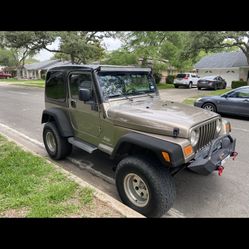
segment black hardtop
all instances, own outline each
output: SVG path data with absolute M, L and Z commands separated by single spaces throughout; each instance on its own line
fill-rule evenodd
M 87 70 L 92 71 L 97 70 L 95 71 L 112 72 L 151 72 L 151 68 L 146 68 L 130 66 L 126 66 L 108 65 L 85 65 L 69 64 L 69 65 L 54 67 L 51 68 L 47 71 L 60 71 L 82 70 Z

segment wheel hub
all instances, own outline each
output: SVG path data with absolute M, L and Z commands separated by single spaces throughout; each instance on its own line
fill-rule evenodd
M 53 153 L 56 151 L 56 144 L 55 139 L 53 133 L 49 131 L 49 132 L 46 133 L 46 139 L 47 145 L 50 151 Z
M 145 183 L 142 178 L 137 175 L 133 173 L 131 173 L 126 176 L 124 180 L 124 189 L 127 196 L 132 203 L 137 206 L 142 207 L 146 206 L 148 204 L 150 196 L 149 193 L 147 185 Z

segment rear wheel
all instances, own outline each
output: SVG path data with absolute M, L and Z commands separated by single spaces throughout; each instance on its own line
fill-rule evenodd
M 202 108 L 213 112 L 217 112 L 217 109 L 215 105 L 211 103 L 207 103 L 203 105 Z
M 199 91 L 200 89 L 201 91 L 201 87 L 197 87 Z
M 148 217 L 160 217 L 168 211 L 172 206 L 175 199 L 176 194 L 174 181 L 168 170 L 162 167 L 151 160 L 145 157 L 141 156 L 129 156 L 121 161 L 118 165 L 116 171 L 116 184 L 118 192 L 122 201 L 128 206 L 140 213 Z
M 179 88 L 179 86 L 177 85 L 173 85 L 176 87 L 174 88 Z
M 70 154 L 72 150 L 72 146 L 69 142 L 68 144 L 67 138 L 62 137 L 59 133 L 57 128 L 54 122 L 49 122 L 44 125 L 43 134 L 43 139 L 45 147 L 49 155 L 52 159 L 59 160 L 64 158 Z

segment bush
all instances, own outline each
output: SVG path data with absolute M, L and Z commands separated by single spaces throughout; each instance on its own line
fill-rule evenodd
M 243 86 L 246 86 L 247 84 L 247 82 L 245 81 L 232 81 L 231 88 L 232 86 L 232 90 L 233 89 Z
M 154 72 L 156 73 L 153 74 L 156 84 L 159 84 L 161 79 L 161 74 L 159 73 Z
M 174 82 L 174 77 L 175 79 L 174 75 L 168 75 L 166 79 L 166 83 L 169 84 L 173 84 Z

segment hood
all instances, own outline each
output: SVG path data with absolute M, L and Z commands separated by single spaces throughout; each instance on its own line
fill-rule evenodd
M 111 119 L 114 124 L 131 129 L 146 132 L 164 135 L 173 136 L 173 128 L 179 128 L 179 137 L 188 137 L 188 133 L 190 128 L 210 119 L 220 116 L 217 114 L 197 107 L 185 105 L 180 103 L 176 103 L 171 101 L 163 101 L 158 98 L 153 98 L 153 99 L 137 101 L 130 101 L 119 105 L 111 106 L 107 111 L 108 118 Z

